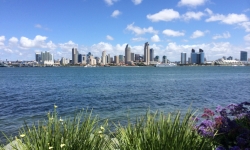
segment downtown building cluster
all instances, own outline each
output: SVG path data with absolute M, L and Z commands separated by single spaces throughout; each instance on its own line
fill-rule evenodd
M 110 56 L 110 54 L 106 54 L 106 51 L 102 51 L 102 53 L 101 57 L 94 57 L 90 52 L 87 54 L 80 54 L 77 49 L 78 48 L 72 48 L 72 58 L 71 60 L 65 59 L 67 58 L 62 57 L 60 63 L 62 64 L 60 65 L 65 65 L 69 64 L 74 65 L 111 65 L 109 64 L 118 65 L 135 65 L 135 63 L 139 63 L 145 65 L 153 65 L 160 62 L 160 60 L 159 56 L 155 56 L 154 58 L 154 50 L 152 47 L 150 50 L 149 45 L 149 44 L 147 41 L 144 45 L 144 55 L 136 54 L 132 52 L 131 53 L 131 48 L 128 43 L 127 45 L 126 45 L 124 53 L 126 55 L 116 55 L 113 57 Z M 163 56 L 162 58 L 162 62 L 160 63 L 167 63 L 168 61 L 166 56 Z
M 87 54 L 82 54 L 78 52 L 77 48 L 72 48 L 72 58 L 71 60 L 67 58 L 62 57 L 60 61 L 54 61 L 53 56 L 54 55 L 49 52 L 45 51 L 46 52 L 36 53 L 35 58 L 36 56 L 36 62 L 37 62 L 41 65 L 54 65 L 54 63 L 58 65 L 89 65 L 93 66 L 98 65 L 132 65 L 153 65 L 161 63 L 165 64 L 170 62 L 165 55 L 162 58 L 160 62 L 160 56 L 154 56 L 154 49 L 150 47 L 148 42 L 147 41 L 144 45 L 144 54 L 142 55 L 133 53 L 131 50 L 131 47 L 127 44 L 124 51 L 124 55 L 116 55 L 113 57 L 110 56 L 110 54 L 106 54 L 106 50 L 102 51 L 102 53 L 101 57 L 94 57 L 90 52 Z M 194 49 L 192 49 L 190 55 L 191 56 L 187 58 L 187 53 L 183 52 L 180 55 L 180 61 L 175 63 L 182 65 L 202 65 L 206 63 L 206 60 L 204 50 L 200 49 L 196 53 Z M 230 63 L 235 62 L 231 56 L 230 55 L 227 59 L 225 56 L 221 59 L 217 60 L 217 62 Z M 240 54 L 240 61 L 247 61 L 247 52 L 245 51 L 241 51 Z

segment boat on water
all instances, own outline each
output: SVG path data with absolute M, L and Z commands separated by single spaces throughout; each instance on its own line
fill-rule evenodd
M 156 64 L 155 67 L 173 67 L 178 66 L 174 63 L 165 63 L 161 64 Z
M 97 66 L 93 66 L 88 64 L 83 67 L 95 67 Z
M 10 66 L 4 63 L 0 62 L 0 67 L 10 67 Z

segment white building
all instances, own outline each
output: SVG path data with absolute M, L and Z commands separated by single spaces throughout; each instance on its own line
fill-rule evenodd
M 46 52 L 41 52 L 41 59 L 40 64 L 43 65 L 53 66 L 54 64 L 53 54 L 50 53 L 50 52 L 44 51 Z
M 102 54 L 102 64 L 105 65 L 106 63 L 106 51 L 103 51 Z

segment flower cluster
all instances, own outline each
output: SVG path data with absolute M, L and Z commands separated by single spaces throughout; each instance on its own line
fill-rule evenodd
M 250 150 L 250 109 L 249 111 L 250 103 L 248 102 L 242 102 L 244 103 L 236 104 L 231 104 L 224 108 L 220 106 L 216 108 L 215 112 L 207 108 L 204 109 L 204 113 L 200 116 L 205 119 L 204 120 L 200 122 L 200 123 L 196 128 L 199 134 L 205 137 L 212 138 L 214 139 L 216 145 L 219 145 L 216 150 L 224 150 L 228 149 L 233 150 Z

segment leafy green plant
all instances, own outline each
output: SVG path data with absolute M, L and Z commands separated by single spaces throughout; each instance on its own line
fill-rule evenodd
M 20 130 L 19 136 L 16 140 L 18 143 L 19 149 L 28 150 L 32 149 L 36 150 L 40 149 L 43 150 L 54 149 L 52 150 L 69 149 L 75 150 L 86 149 L 90 150 L 93 149 L 109 149 L 110 143 L 109 145 L 109 140 L 105 140 L 104 136 L 105 132 L 105 128 L 107 125 L 107 119 L 100 127 L 100 121 L 98 117 L 92 117 L 90 112 L 86 111 L 86 112 L 81 111 L 80 113 L 76 114 L 73 119 L 68 119 L 62 120 L 64 119 L 59 118 L 56 110 L 57 106 L 55 104 L 53 113 L 48 113 L 48 120 L 43 122 L 39 122 L 35 124 L 30 127 L 26 124 Z M 17 149 L 17 146 L 13 145 L 13 147 Z
M 148 111 L 145 117 L 139 117 L 133 125 L 129 120 L 127 126 L 117 125 L 117 133 L 116 137 L 119 142 L 119 149 L 124 150 L 161 150 L 165 149 L 170 150 L 188 150 L 186 149 L 195 150 L 201 150 L 212 149 L 212 143 L 210 139 L 200 136 L 193 128 L 194 124 L 194 120 L 189 120 L 194 116 L 188 111 L 183 119 L 181 116 L 180 111 L 174 115 L 169 113 L 166 117 L 163 113 L 158 113 L 150 114 Z

